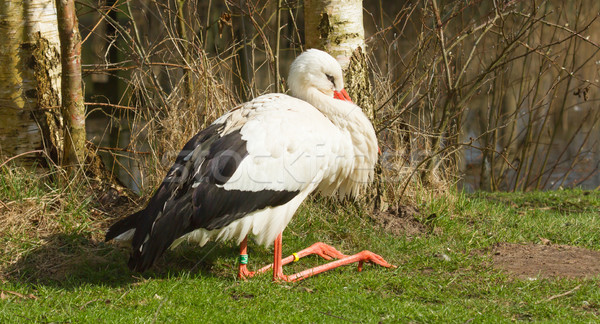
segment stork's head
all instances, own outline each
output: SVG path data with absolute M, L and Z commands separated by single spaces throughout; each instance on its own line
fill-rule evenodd
M 344 86 L 341 65 L 330 55 L 323 51 L 315 49 L 309 49 L 297 57 L 291 65 L 288 79 L 288 83 L 292 96 L 305 100 L 311 91 L 315 89 L 327 96 L 350 101 L 347 93 L 343 90 Z

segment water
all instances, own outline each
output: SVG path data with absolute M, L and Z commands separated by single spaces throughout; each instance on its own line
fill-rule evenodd
M 127 121 L 116 122 L 116 118 L 110 119 L 102 116 L 98 116 L 87 120 L 86 127 L 88 134 L 88 139 L 101 148 L 121 148 L 114 151 L 101 150 L 100 155 L 107 167 L 111 169 L 123 183 L 137 193 L 141 191 L 144 183 L 144 179 L 138 161 L 139 155 L 123 149 L 129 149 L 130 136 L 131 132 Z M 597 143 L 588 148 L 587 152 L 577 154 L 577 149 L 564 150 L 568 143 L 561 139 L 552 146 L 546 170 L 554 169 L 543 174 L 540 182 L 541 189 L 548 190 L 571 187 L 579 187 L 583 189 L 597 189 L 600 185 L 600 154 Z M 480 150 L 470 147 L 465 147 L 462 152 L 462 158 L 464 162 L 462 170 L 462 181 L 457 185 L 464 190 L 470 192 L 480 189 L 480 182 L 482 155 Z M 508 168 L 504 179 L 499 185 L 499 190 L 511 190 L 514 186 L 516 179 L 516 171 Z M 537 159 L 541 161 L 544 157 L 545 151 L 538 153 Z M 518 167 L 518 161 L 510 161 L 514 167 Z M 529 187 L 535 186 L 536 181 L 530 180 Z M 575 142 L 581 143 L 581 139 L 571 141 L 571 146 Z M 518 184 L 523 184 L 524 180 L 520 179 Z M 578 137 L 586 136 L 583 132 Z M 144 151 L 149 151 L 146 144 Z M 539 166 L 532 168 L 539 171 Z M 555 168 L 551 167 L 556 164 Z

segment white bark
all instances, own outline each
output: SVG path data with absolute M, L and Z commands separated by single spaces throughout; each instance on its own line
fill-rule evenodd
M 306 42 L 307 48 L 316 48 L 324 50 L 338 60 L 344 70 L 349 66 L 351 57 L 357 48 L 365 49 L 363 15 L 362 0 L 305 0 L 305 8 Z
M 316 48 L 324 50 L 337 59 L 344 70 L 345 87 L 355 103 L 361 107 L 373 119 L 372 111 L 374 103 L 372 96 L 367 63 L 366 65 L 362 0 L 305 0 L 304 12 L 305 16 L 305 31 L 307 48 Z
M 47 147 L 60 142 L 59 128 L 61 121 L 57 115 L 60 104 L 60 44 L 57 27 L 55 2 L 46 0 L 2 0 L 0 4 L 0 34 L 3 44 L 0 48 L 0 105 L 0 155 L 10 156 L 46 147 L 56 152 L 56 148 Z

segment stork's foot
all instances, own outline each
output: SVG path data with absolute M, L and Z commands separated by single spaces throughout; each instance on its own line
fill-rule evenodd
M 245 280 L 254 276 L 257 273 L 254 271 L 249 271 L 246 264 L 240 264 L 239 267 L 238 275 L 238 279 L 242 279 Z
M 337 259 L 341 259 L 347 256 L 340 252 L 338 250 L 331 246 L 321 242 L 317 242 L 309 247 L 297 253 L 298 258 L 308 255 L 312 254 L 316 254 L 327 260 L 331 260 L 332 258 Z M 294 257 L 294 255 L 286 258 Z
M 359 258 L 358 271 L 362 271 L 362 267 L 364 262 L 366 261 L 367 262 L 376 264 L 384 267 L 391 268 L 397 268 L 397 267 L 391 264 L 390 264 L 382 257 L 370 251 L 366 250 L 365 250 L 361 252 L 350 257 L 355 257 Z
M 285 281 L 298 281 L 312 276 L 338 267 L 356 262 L 358 262 L 358 271 L 362 271 L 362 269 L 364 262 L 368 262 L 380 265 L 381 266 L 389 268 L 396 268 L 396 266 L 390 264 L 386 261 L 380 256 L 370 251 L 366 250 L 359 253 L 350 256 L 346 256 L 335 261 L 309 269 L 300 272 L 289 276 L 285 276 Z

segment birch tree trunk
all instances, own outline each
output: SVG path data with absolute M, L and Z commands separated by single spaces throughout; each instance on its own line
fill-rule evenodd
M 61 164 L 67 166 L 73 166 L 83 164 L 85 160 L 85 145 L 86 141 L 85 120 L 85 109 L 82 90 L 81 63 L 81 37 L 79 33 L 77 16 L 75 10 L 74 0 L 57 0 L 58 4 L 58 13 L 57 17 L 61 47 L 62 66 L 63 70 L 62 81 L 62 102 L 61 111 L 65 122 L 64 147 L 64 156 Z
M 0 155 L 9 157 L 34 151 L 40 152 L 44 150 L 55 162 L 60 160 L 62 149 L 62 118 L 59 112 L 61 87 L 60 78 L 61 73 L 59 39 L 56 21 L 56 8 L 53 1 L 43 0 L 1 0 L 0 5 L 0 36 L 3 43 L 0 47 Z M 35 156 L 26 154 L 26 163 L 43 157 L 39 154 Z
M 304 0 L 304 11 L 306 47 L 321 49 L 332 55 L 341 64 L 344 71 L 344 77 L 345 87 L 352 99 L 371 119 L 375 121 L 374 99 L 372 95 L 368 66 L 366 61 L 365 48 L 362 0 Z M 387 204 L 385 200 L 386 195 L 381 176 L 381 165 L 378 161 L 376 167 L 375 194 L 370 198 L 375 210 L 385 209 Z
M 371 88 L 365 54 L 365 49 L 362 0 L 305 0 L 304 8 L 306 47 L 321 49 L 329 53 L 340 62 L 344 71 L 345 79 L 345 87 L 355 103 L 361 107 L 372 119 L 374 101 L 371 95 Z

